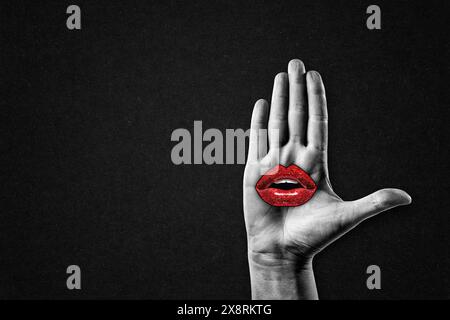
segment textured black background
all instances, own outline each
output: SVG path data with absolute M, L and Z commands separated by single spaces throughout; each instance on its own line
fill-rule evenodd
M 448 58 L 446 1 L 375 1 L 382 8 L 382 31 L 369 31 L 366 27 L 366 9 L 373 1 L 296 1 L 74 1 L 82 10 L 82 31 L 70 31 L 65 27 L 67 2 L 1 2 L 1 129 L 0 298 L 211 298 L 238 299 L 250 297 L 241 191 L 243 165 L 173 165 L 170 158 L 172 130 L 182 127 L 192 130 L 194 120 L 203 120 L 203 128 L 248 128 L 253 103 L 259 98 L 270 98 L 273 75 L 285 69 L 290 58 L 301 58 L 308 68 L 321 71 L 328 92 L 330 123 L 329 157 L 331 177 L 335 190 L 345 199 L 355 199 L 383 187 L 402 187 L 412 195 L 414 204 L 381 215 L 365 223 L 325 250 L 314 261 L 320 298 L 450 298 L 449 279 L 448 112 Z M 82 266 L 82 291 L 67 291 L 65 268 L 72 263 Z M 367 291 L 365 268 L 372 263 L 382 268 L 382 291 Z

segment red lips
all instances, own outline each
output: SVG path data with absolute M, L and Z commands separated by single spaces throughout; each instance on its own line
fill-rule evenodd
M 284 167 L 283 165 L 278 165 L 265 173 L 258 181 L 255 188 L 260 197 L 267 203 L 273 206 L 282 207 L 293 207 L 302 205 L 311 199 L 317 189 L 316 185 L 312 178 L 304 171 L 296 165 L 293 164 L 288 167 Z

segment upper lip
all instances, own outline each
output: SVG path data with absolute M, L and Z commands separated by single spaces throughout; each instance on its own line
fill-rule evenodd
M 261 177 L 255 188 L 261 190 L 269 188 L 274 183 L 278 183 L 282 180 L 286 180 L 286 179 L 295 181 L 299 184 L 300 188 L 311 190 L 311 191 L 316 189 L 316 185 L 310 176 L 304 171 L 295 165 L 290 165 L 289 167 L 285 167 L 282 165 L 278 165 L 268 171 Z

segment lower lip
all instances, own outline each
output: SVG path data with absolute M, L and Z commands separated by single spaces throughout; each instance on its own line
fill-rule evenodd
M 277 206 L 292 207 L 299 206 L 307 202 L 312 196 L 314 192 L 313 190 L 305 189 L 301 188 L 290 190 L 283 190 L 272 188 L 267 188 L 269 189 L 259 190 L 259 194 L 262 199 L 269 204 L 273 206 Z

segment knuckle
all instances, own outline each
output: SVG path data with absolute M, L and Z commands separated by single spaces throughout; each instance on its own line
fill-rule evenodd
M 312 121 L 321 122 L 327 123 L 328 121 L 328 115 L 324 114 L 312 114 L 311 113 L 310 118 Z
M 310 86 L 308 94 L 312 94 L 313 95 L 318 96 L 324 99 L 326 98 L 325 93 L 325 91 L 323 87 L 319 85 L 314 85 Z
M 276 122 L 281 122 L 286 120 L 287 119 L 287 115 L 283 112 L 277 112 L 273 114 L 273 118 L 272 119 Z
M 282 92 L 279 92 L 275 94 L 275 98 L 279 100 L 286 100 L 288 99 L 288 95 L 287 94 Z
M 386 190 L 384 189 L 379 191 L 374 194 L 374 205 L 379 209 L 384 209 L 390 207 L 392 204 L 392 200 L 390 196 L 390 193 Z
M 303 103 L 295 103 L 291 106 L 290 110 L 298 114 L 306 114 L 306 105 Z
M 311 147 L 315 150 L 319 152 L 325 152 L 327 149 L 327 144 L 325 143 L 314 143 L 316 144 L 312 144 Z
M 388 199 L 384 191 L 377 191 L 373 196 L 371 200 L 371 203 L 376 210 L 377 208 L 377 210 L 385 208 L 389 203 Z

